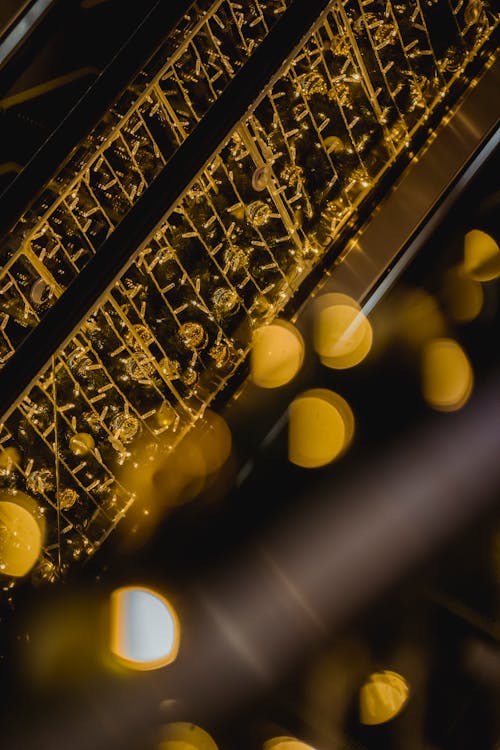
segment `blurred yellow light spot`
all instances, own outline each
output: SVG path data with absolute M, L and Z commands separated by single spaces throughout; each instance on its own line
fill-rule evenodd
M 471 278 L 477 281 L 484 282 L 498 278 L 500 275 L 500 249 L 496 241 L 488 234 L 480 230 L 475 229 L 469 232 L 465 235 L 464 246 L 464 270 Z
M 5 575 L 16 577 L 23 577 L 29 572 L 36 562 L 41 552 L 43 534 L 40 526 L 32 512 L 27 508 L 13 501 L 16 496 L 2 493 L 0 503 L 0 572 Z
M 159 750 L 218 750 L 217 745 L 209 734 L 198 726 L 188 723 L 179 722 L 166 725 L 162 731 L 163 738 L 159 746 Z
M 285 385 L 295 377 L 302 365 L 304 354 L 304 343 L 300 334 L 293 325 L 285 321 L 278 320 L 272 324 L 259 327 L 254 331 L 251 358 L 251 378 L 256 385 L 265 388 L 275 388 Z
M 409 698 L 409 687 L 405 679 L 397 673 L 389 671 L 372 674 L 362 687 L 360 693 L 360 720 L 363 725 L 376 725 L 388 722 L 397 716 L 405 706 Z
M 371 325 L 359 306 L 353 299 L 341 294 L 328 294 L 322 296 L 317 302 L 314 337 L 315 349 L 324 365 L 336 369 L 344 369 L 352 367 L 360 363 L 368 354 L 371 348 L 373 340 L 373 333 Z
M 110 600 L 111 651 L 117 659 L 130 668 L 136 670 L 148 670 L 160 668 L 174 661 L 178 652 L 180 636 L 180 627 L 175 611 L 164 597 L 150 589 L 137 587 L 124 587 L 113 592 Z
M 399 321 L 401 338 L 410 345 L 419 347 L 431 338 L 435 338 L 445 335 L 446 325 L 444 317 L 434 297 L 422 289 L 411 289 L 404 293 L 400 308 L 396 313 Z
M 423 350 L 422 363 L 422 393 L 427 403 L 434 408 L 441 411 L 454 411 L 460 409 L 467 401 L 471 393 L 473 385 L 473 371 L 467 356 L 457 342 L 451 339 L 435 339 L 427 344 Z
M 126 545 L 136 547 L 144 542 L 161 518 L 168 510 L 190 501 L 201 494 L 216 478 L 219 472 L 224 472 L 232 449 L 232 437 L 230 429 L 223 418 L 211 410 L 206 410 L 204 414 L 174 448 L 169 433 L 158 435 L 155 441 L 145 440 L 136 448 L 135 462 L 126 462 L 120 473 L 120 481 L 137 498 L 125 518 L 123 529 L 126 533 Z
M 291 737 L 276 737 L 265 742 L 263 746 L 263 750 L 314 750 L 311 746 Z
M 206 410 L 204 416 L 194 427 L 189 437 L 199 446 L 205 461 L 208 473 L 212 473 L 218 471 L 224 464 L 230 456 L 232 445 L 232 437 L 231 432 L 226 422 L 221 416 L 210 410 Z
M 149 474 L 151 482 L 147 495 L 148 499 L 153 498 L 153 506 L 173 507 L 191 500 L 202 492 L 208 472 L 207 462 L 204 456 L 200 442 L 189 432 L 174 450 L 165 454 L 160 452 L 150 465 L 149 470 L 145 470 L 143 463 L 138 466 L 138 479 Z
M 337 394 L 325 389 L 315 389 L 305 392 L 291 403 L 289 410 L 288 456 L 291 463 L 306 468 L 317 468 L 325 465 L 337 458 L 346 450 L 352 439 L 354 432 L 354 418 L 348 403 Z
M 449 313 L 452 318 L 459 322 L 468 322 L 474 320 L 480 313 L 483 305 L 484 297 L 482 288 L 480 283 L 471 278 L 465 273 L 462 267 L 456 267 L 450 270 L 445 274 L 443 293 L 445 302 Z
M 95 442 L 92 436 L 88 433 L 77 433 L 71 437 L 69 444 L 70 450 L 76 455 L 85 455 L 94 449 L 95 445 Z
M 198 420 L 190 431 L 173 451 L 165 455 L 160 453 L 150 464 L 149 470 L 152 479 L 151 494 L 157 497 L 159 503 L 165 502 L 171 506 L 181 504 L 191 500 L 202 492 L 209 477 L 219 471 L 230 457 L 232 446 L 232 437 L 230 429 L 223 418 L 211 410 L 206 410 L 202 418 Z M 139 478 L 143 473 L 139 467 Z

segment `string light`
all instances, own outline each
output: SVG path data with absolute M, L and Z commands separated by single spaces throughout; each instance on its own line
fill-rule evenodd
M 252 114 L 247 115 L 171 212 L 164 218 L 127 269 L 0 429 L 0 478 L 6 487 L 28 487 L 56 532 L 44 552 L 45 569 L 62 573 L 77 555 L 91 554 L 136 501 L 135 485 L 127 486 L 121 467 L 139 465 L 144 443 L 175 449 L 204 412 L 207 404 L 224 389 L 251 349 L 248 331 L 279 332 L 295 351 L 273 385 L 285 384 L 300 368 L 303 353 L 300 341 L 276 321 L 299 287 L 394 160 L 411 145 L 413 132 L 423 123 L 497 25 L 494 14 L 450 0 L 442 5 L 456 27 L 457 43 L 440 56 L 432 45 L 427 8 L 418 2 L 346 12 L 342 4 L 334 4 Z M 235 13 L 231 0 L 223 0 L 208 11 L 193 9 L 176 32 L 176 53 L 167 61 L 157 58 L 114 106 L 110 125 L 100 124 L 52 183 L 61 187 L 45 191 L 12 233 L 1 283 L 0 356 L 4 362 L 14 353 L 19 323 L 26 332 L 38 325 L 45 311 L 64 293 L 63 279 L 72 278 L 84 267 L 232 79 L 288 7 L 282 0 L 249 0 L 243 13 Z M 332 341 L 319 334 L 320 355 L 329 366 L 352 366 L 354 360 L 331 350 Z M 360 358 L 370 349 L 370 327 L 362 321 L 363 341 L 353 349 Z M 258 372 L 254 347 L 253 377 L 267 388 L 273 378 Z M 367 53 L 373 61 L 369 71 L 365 64 Z
M 291 463 L 304 468 L 318 468 L 327 464 L 340 456 L 347 448 L 351 442 L 354 432 L 354 419 L 351 409 L 345 400 L 337 394 L 325 389 L 315 389 L 303 393 L 291 403 L 289 410 L 288 456 Z

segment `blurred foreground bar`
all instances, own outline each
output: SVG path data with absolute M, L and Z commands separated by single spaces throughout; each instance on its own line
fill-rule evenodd
M 8 750 L 35 747 L 45 750 L 64 750 L 70 737 L 73 750 L 138 750 L 145 747 L 159 720 L 159 704 L 167 700 L 166 717 L 187 716 L 192 722 L 213 724 L 231 717 L 234 712 L 268 690 L 327 636 L 339 631 L 372 602 L 401 581 L 472 524 L 498 508 L 500 423 L 500 378 L 498 374 L 487 386 L 482 388 L 462 412 L 434 420 L 411 437 L 377 457 L 351 481 L 332 487 L 327 475 L 297 512 L 251 546 L 242 558 L 227 562 L 225 571 L 200 582 L 183 616 L 186 636 L 177 662 L 166 669 L 125 680 L 103 677 L 61 713 L 59 706 L 3 745 Z M 26 715 L 21 698 L 17 715 Z

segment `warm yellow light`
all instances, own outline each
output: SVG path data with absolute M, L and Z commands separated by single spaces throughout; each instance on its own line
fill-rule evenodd
M 337 394 L 325 389 L 315 389 L 304 393 L 292 402 L 289 409 L 288 455 L 291 463 L 306 468 L 317 468 L 325 465 L 337 458 L 346 450 L 352 439 L 354 431 L 354 418 L 348 403 Z
M 219 470 L 224 464 L 230 456 L 232 445 L 232 437 L 230 429 L 224 419 L 216 413 L 210 410 L 206 410 L 204 416 L 194 427 L 189 436 L 189 439 L 196 444 L 203 455 L 206 467 L 208 473 L 213 473 Z
M 451 339 L 436 339 L 429 342 L 423 350 L 422 363 L 422 393 L 427 403 L 434 408 L 441 411 L 454 411 L 460 409 L 467 401 L 471 393 L 473 385 L 473 371 L 467 356 L 457 342 Z
M 265 742 L 263 746 L 263 750 L 314 750 L 311 746 L 291 737 L 275 737 Z
M 112 593 L 110 603 L 111 651 L 120 662 L 134 670 L 150 670 L 160 668 L 174 661 L 178 653 L 180 637 L 180 626 L 174 609 L 164 597 L 151 589 L 131 586 L 118 589 Z
M 425 290 L 417 288 L 400 291 L 400 301 L 392 313 L 400 338 L 411 347 L 419 348 L 426 343 L 429 339 L 441 337 L 446 335 L 446 321 L 435 298 Z
M 193 427 L 173 451 L 157 455 L 142 472 L 140 464 L 137 474 L 140 481 L 141 476 L 147 477 L 149 471 L 151 479 L 151 487 L 147 494 L 155 499 L 155 507 L 179 505 L 190 501 L 203 491 L 209 479 L 222 468 L 230 456 L 232 447 L 232 434 L 227 424 L 221 416 L 210 410 L 206 410 L 202 418 L 197 421 Z
M 76 455 L 82 456 L 85 455 L 94 449 L 95 445 L 95 442 L 92 436 L 88 433 L 77 433 L 71 437 L 69 444 L 70 450 Z
M 167 428 L 173 425 L 176 419 L 177 415 L 175 409 L 168 402 L 164 402 L 158 409 L 156 414 L 156 418 L 159 425 L 163 428 Z
M 204 414 L 173 449 L 167 432 L 157 436 L 155 443 L 145 439 L 137 446 L 134 461 L 126 462 L 120 474 L 120 482 L 134 493 L 136 499 L 125 519 L 122 530 L 128 547 L 142 545 L 163 516 L 172 508 L 189 502 L 202 493 L 224 467 L 231 454 L 232 444 L 231 431 L 223 418 L 211 410 L 206 410 Z
M 372 674 L 362 687 L 360 693 L 360 720 L 363 725 L 376 725 L 385 723 L 396 717 L 405 706 L 409 698 L 409 687 L 405 679 L 400 675 L 391 671 L 386 671 Z
M 43 540 L 43 529 L 28 506 L 31 499 L 21 493 L 12 494 L 0 493 L 0 572 L 5 575 L 16 577 L 23 577 L 33 568 L 40 554 Z M 20 505 L 17 501 L 18 497 L 21 502 L 24 497 L 27 502 Z
M 251 358 L 251 376 L 254 383 L 263 388 L 276 388 L 284 385 L 294 378 L 302 365 L 304 354 L 304 343 L 300 334 L 293 325 L 285 321 L 277 320 L 272 324 L 259 327 L 254 331 Z
M 336 369 L 344 369 L 352 367 L 360 363 L 367 355 L 371 348 L 373 340 L 373 334 L 371 325 L 358 304 L 351 298 L 345 295 L 337 294 L 328 294 L 322 296 L 317 302 L 314 336 L 315 349 L 324 365 Z
M 496 241 L 488 234 L 480 230 L 474 229 L 469 232 L 465 235 L 464 246 L 464 270 L 471 278 L 477 281 L 484 282 L 498 278 L 500 275 L 500 248 Z
M 263 750 L 274 750 L 279 745 L 286 742 L 291 742 L 295 741 L 293 737 L 285 736 L 279 736 L 270 739 L 264 742 L 263 746 Z
M 162 731 L 163 738 L 158 750 L 218 750 L 216 743 L 207 732 L 196 725 L 188 723 L 179 722 L 166 725 Z
M 0 453 L 0 473 L 6 474 L 10 473 L 15 466 L 19 466 L 20 460 L 20 454 L 18 450 L 12 446 L 3 449 Z
M 450 270 L 445 274 L 443 293 L 446 306 L 451 317 L 458 322 L 468 322 L 474 320 L 480 313 L 483 305 L 484 297 L 481 284 L 473 279 L 465 273 L 463 267 L 456 267 Z

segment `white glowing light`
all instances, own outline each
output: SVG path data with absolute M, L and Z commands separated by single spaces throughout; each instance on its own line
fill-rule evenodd
M 128 587 L 113 592 L 111 599 L 111 649 L 114 654 L 132 668 L 141 670 L 158 668 L 172 662 L 176 658 L 179 642 L 179 625 L 174 611 L 168 602 L 160 595 L 146 588 Z

